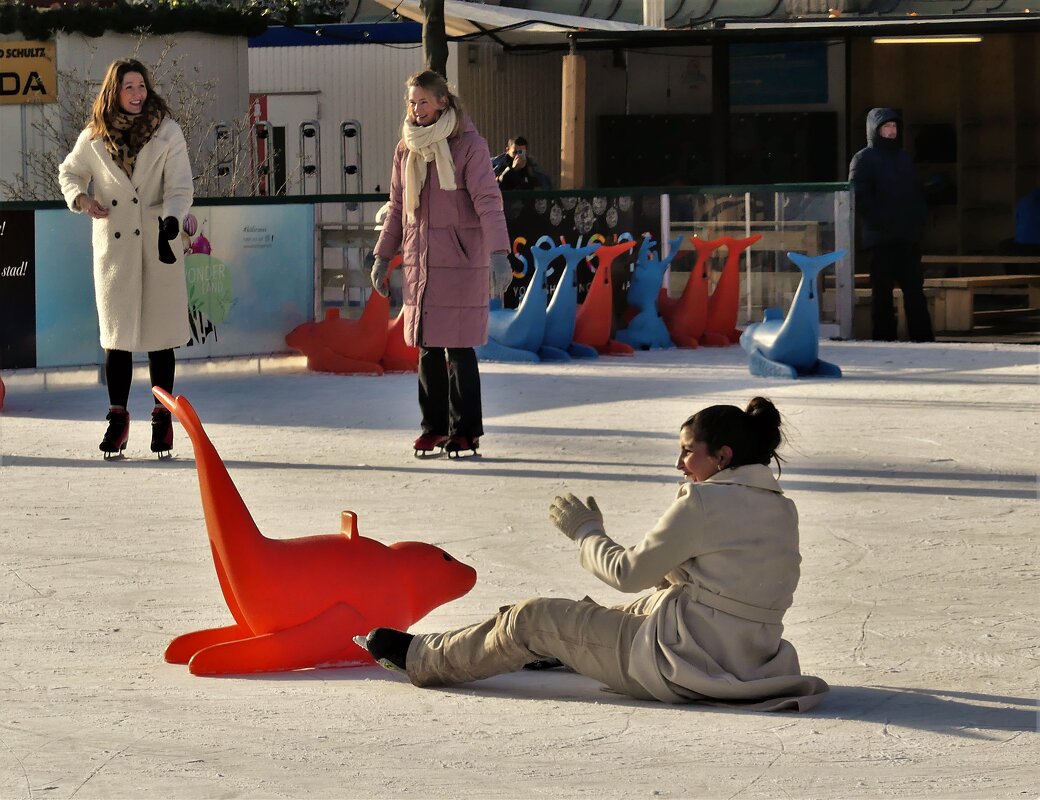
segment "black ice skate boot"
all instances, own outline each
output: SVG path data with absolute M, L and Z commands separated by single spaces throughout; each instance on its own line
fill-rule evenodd
M 527 663 L 523 667 L 524 670 L 538 671 L 562 668 L 564 667 L 563 662 L 555 658 L 546 658 Z
M 479 437 L 475 437 L 471 438 L 467 436 L 457 434 L 449 439 L 444 448 L 449 458 L 458 458 L 463 457 L 464 451 L 470 451 L 471 456 L 479 456 L 478 450 L 479 446 Z
M 152 409 L 151 422 L 151 451 L 157 454 L 159 459 L 166 459 L 171 457 L 171 453 L 173 441 L 173 433 L 171 412 L 162 406 L 157 406 Z
M 434 455 L 441 455 L 444 447 L 449 442 L 449 437 L 445 435 L 439 434 L 423 433 L 413 444 L 414 452 L 415 457 L 420 458 L 428 457 L 431 453 Z M 433 450 L 441 451 L 434 454 Z
M 109 424 L 98 449 L 103 452 L 106 459 L 122 457 L 122 451 L 126 448 L 128 441 L 130 418 L 127 409 L 112 406 L 106 418 Z
M 377 663 L 391 671 L 406 672 L 406 655 L 411 642 L 415 636 L 392 628 L 381 627 L 373 629 L 367 636 L 354 636 L 355 643 L 369 652 Z

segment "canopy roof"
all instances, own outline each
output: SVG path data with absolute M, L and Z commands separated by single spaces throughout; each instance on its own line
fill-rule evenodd
M 613 36 L 622 36 L 633 33 L 660 30 L 639 24 L 572 15 L 457 0 L 445 0 L 444 5 L 446 34 L 453 39 L 489 39 L 505 45 L 527 45 L 566 44 L 569 35 L 577 31 L 590 31 Z M 376 0 L 382 5 L 403 17 L 420 22 L 426 19 L 418 0 Z
M 902 36 L 1040 30 L 1040 9 L 1031 13 L 1028 0 L 883 0 L 834 0 L 826 4 L 843 11 L 835 15 L 819 14 L 793 15 L 797 9 L 821 4 L 780 0 L 664 0 L 665 28 L 642 25 L 642 0 L 510 0 L 484 3 L 467 0 L 444 0 L 446 34 L 453 40 L 493 41 L 508 48 L 566 47 L 575 42 L 583 47 L 684 45 L 723 40 L 811 39 L 885 35 Z M 421 22 L 425 21 L 419 0 L 362 0 L 379 6 L 403 18 Z

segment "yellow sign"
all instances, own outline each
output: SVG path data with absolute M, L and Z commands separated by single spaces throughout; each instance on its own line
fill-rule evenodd
M 54 42 L 26 41 L 0 41 L 0 104 L 54 103 L 57 98 L 56 48 Z

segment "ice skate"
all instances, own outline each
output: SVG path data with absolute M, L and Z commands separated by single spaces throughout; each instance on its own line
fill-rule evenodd
M 124 409 L 112 407 L 106 417 L 109 424 L 98 449 L 103 452 L 105 460 L 122 458 L 128 441 L 130 418 L 128 411 Z
M 422 458 L 442 455 L 444 448 L 449 441 L 449 437 L 438 434 L 431 434 L 423 433 L 413 444 L 415 458 Z
M 156 406 L 152 412 L 151 424 L 152 428 L 150 449 L 161 460 L 172 458 L 173 431 L 171 413 L 162 406 Z
M 527 663 L 523 667 L 524 670 L 539 671 L 562 668 L 566 668 L 562 661 L 556 658 L 546 658 Z
M 406 672 L 406 657 L 413 635 L 391 628 L 381 627 L 373 629 L 367 636 L 358 636 L 352 637 L 355 643 L 370 653 L 378 664 L 388 670 L 399 672 Z
M 455 435 L 448 440 L 444 447 L 445 451 L 449 458 L 474 457 L 479 456 L 478 450 L 479 446 L 479 437 L 472 438 L 462 435 Z M 468 456 L 464 451 L 469 451 Z

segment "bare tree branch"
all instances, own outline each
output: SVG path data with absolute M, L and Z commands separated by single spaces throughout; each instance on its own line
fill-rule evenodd
M 194 188 L 196 197 L 249 196 L 258 194 L 259 187 L 253 155 L 254 127 L 247 112 L 233 119 L 213 124 L 216 78 L 202 76 L 198 67 L 177 53 L 175 37 L 162 38 L 162 50 L 151 66 L 155 84 L 163 87 L 163 93 L 184 133 L 194 174 Z M 99 85 L 84 76 L 95 72 L 88 68 L 78 72 L 58 70 L 57 102 L 42 112 L 32 126 L 42 143 L 39 148 L 23 151 L 24 173 L 0 179 L 0 196 L 11 200 L 42 201 L 62 199 L 57 177 L 59 164 L 71 150 L 88 119 Z M 140 34 L 133 52 L 136 57 L 147 37 Z M 96 55 L 96 48 L 91 48 L 90 67 Z

